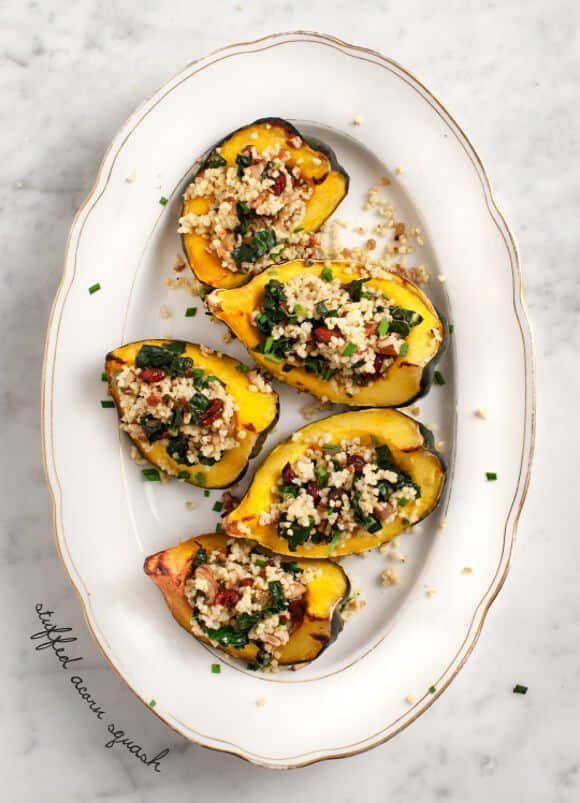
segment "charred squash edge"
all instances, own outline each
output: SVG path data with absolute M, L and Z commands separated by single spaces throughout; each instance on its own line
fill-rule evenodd
M 327 433 L 333 436 L 337 425 L 350 425 L 353 436 L 375 436 L 393 450 L 395 462 L 417 482 L 417 476 L 406 463 L 409 456 L 416 454 L 428 455 L 437 462 L 433 467 L 436 483 L 433 487 L 433 499 L 415 524 L 424 519 L 436 509 L 442 498 L 446 483 L 447 470 L 445 460 L 434 447 L 434 436 L 423 424 L 397 410 L 380 408 L 366 408 L 333 415 L 306 425 L 295 432 L 293 437 L 282 442 L 275 447 L 259 466 L 250 485 L 240 503 L 222 522 L 227 534 L 234 537 L 246 537 L 238 527 L 238 522 L 250 528 L 252 538 L 271 551 L 289 556 L 311 558 L 329 558 L 327 544 L 312 545 L 307 549 L 300 547 L 295 551 L 290 551 L 285 540 L 277 536 L 276 524 L 258 525 L 259 513 L 268 507 L 271 500 L 271 492 L 267 493 L 267 498 L 253 499 L 264 489 L 273 487 L 279 478 L 276 465 L 272 474 L 268 474 L 269 464 L 280 463 L 280 469 L 285 460 L 279 460 L 286 447 L 299 446 L 304 442 L 297 436 L 301 433 L 306 436 Z M 342 546 L 338 545 L 330 555 L 333 559 L 375 548 L 391 540 L 414 525 L 407 526 L 397 520 L 375 535 L 363 534 L 354 536 Z M 412 439 L 415 435 L 416 445 L 406 448 L 396 445 L 395 437 L 389 438 L 387 429 L 393 430 L 400 421 L 408 431 L 401 434 Z M 381 428 L 380 418 L 390 418 L 391 422 Z M 357 425 L 357 418 L 367 419 L 367 426 Z M 424 498 L 427 487 L 419 482 Z M 254 501 L 260 508 L 254 511 L 251 506 Z
M 279 398 L 275 390 L 270 394 L 248 392 L 252 398 L 247 400 L 255 405 L 260 398 L 267 395 L 275 402 L 271 417 L 262 429 L 255 428 L 250 419 L 245 427 L 247 434 L 245 439 L 235 450 L 231 450 L 214 466 L 204 466 L 199 464 L 185 468 L 191 475 L 183 481 L 199 487 L 216 489 L 229 487 L 241 479 L 248 469 L 249 461 L 259 454 L 269 433 L 276 425 L 279 415 Z M 135 349 L 135 355 L 139 347 L 145 344 L 161 346 L 166 343 L 175 341 L 167 339 L 147 339 L 128 343 L 118 347 L 107 354 L 105 361 L 105 372 L 112 397 L 120 420 L 121 416 L 118 391 L 113 374 L 125 364 L 134 364 L 134 361 L 127 361 L 120 356 L 120 352 L 127 349 Z M 176 341 L 185 343 L 185 355 L 190 356 L 199 364 L 208 359 L 214 359 L 235 371 L 236 380 L 249 383 L 247 374 L 237 371 L 236 366 L 241 364 L 238 360 L 216 351 L 206 357 L 200 351 L 200 345 L 183 341 Z M 240 457 L 245 457 L 245 461 L 234 476 L 216 484 L 212 479 L 213 469 L 226 465 L 231 453 L 240 448 Z M 164 467 L 157 459 L 153 460 L 143 445 L 130 439 L 145 459 L 162 471 Z M 177 472 L 185 467 L 177 463 L 164 452 L 163 457 L 163 464 L 172 466 Z M 204 483 L 197 482 L 194 477 L 198 473 L 204 473 Z M 219 369 L 214 365 L 211 371 L 221 378 Z M 173 474 L 168 476 L 177 479 Z
M 303 621 L 291 636 L 289 641 L 281 650 L 280 665 L 293 667 L 310 662 L 316 658 L 337 638 L 343 627 L 343 620 L 340 613 L 341 604 L 347 600 L 350 593 L 350 582 L 342 567 L 332 561 L 298 559 L 297 562 L 305 567 L 314 565 L 322 568 L 323 576 L 314 580 L 307 587 L 307 605 Z M 209 639 L 194 635 L 190 628 L 192 609 L 184 594 L 185 582 L 191 574 L 193 561 L 200 545 L 209 551 L 221 548 L 227 543 L 227 536 L 220 534 L 208 534 L 194 537 L 145 558 L 144 571 L 160 589 L 175 620 L 192 636 L 205 644 L 212 646 Z M 330 574 L 324 577 L 324 572 L 335 574 L 337 590 L 331 594 L 332 589 L 327 590 L 328 599 L 323 603 L 329 608 L 325 616 L 313 609 L 317 599 L 308 599 L 309 591 L 324 579 L 331 580 Z M 243 648 L 215 647 L 235 658 L 251 661 L 256 658 L 257 648 L 253 643 Z M 266 555 L 272 555 L 270 551 L 256 545 L 259 551 Z M 300 652 L 300 641 L 306 639 L 304 649 Z
M 437 322 L 441 338 L 438 346 L 429 360 L 422 365 L 409 363 L 407 358 L 398 357 L 386 372 L 386 378 L 393 366 L 414 365 L 422 370 L 417 386 L 417 393 L 386 404 L 374 399 L 361 403 L 360 399 L 361 395 L 370 396 L 372 389 L 379 385 L 380 390 L 389 380 L 384 378 L 370 384 L 360 393 L 351 398 L 342 392 L 333 390 L 329 383 L 307 374 L 301 369 L 285 373 L 276 365 L 266 361 L 262 355 L 253 351 L 223 308 L 220 300 L 236 290 L 246 293 L 251 289 L 253 281 L 263 281 L 269 270 L 276 270 L 275 278 L 284 282 L 284 270 L 295 265 L 302 265 L 304 272 L 313 273 L 324 266 L 353 268 L 350 278 L 361 277 L 360 266 L 347 260 L 292 260 L 266 269 L 255 277 L 242 288 L 219 288 L 208 294 L 205 299 L 206 306 L 213 315 L 226 324 L 234 336 L 244 345 L 254 361 L 279 381 L 320 398 L 323 394 L 332 403 L 345 405 L 355 409 L 376 407 L 393 408 L 403 407 L 411 404 L 427 394 L 431 387 L 437 365 L 447 349 L 449 340 L 446 321 L 423 290 L 409 280 L 395 273 L 390 273 L 385 277 L 376 277 L 376 281 L 393 281 L 405 287 L 410 287 L 427 307 Z M 300 371 L 299 382 L 291 382 L 292 375 Z M 324 391 L 317 392 L 312 389 L 315 384 L 320 384 Z M 256 309 L 257 296 L 252 299 L 252 310 Z M 259 342 L 262 336 L 252 324 Z
M 222 146 L 236 134 L 251 126 L 271 124 L 285 129 L 289 137 L 299 136 L 307 146 L 322 153 L 329 162 L 330 170 L 319 180 L 313 182 L 319 185 L 323 183 L 331 171 L 340 175 L 344 178 L 344 191 L 327 215 L 326 220 L 332 215 L 349 191 L 350 177 L 339 162 L 333 149 L 325 143 L 314 137 L 306 137 L 294 126 L 284 118 L 270 117 L 263 117 L 241 126 L 225 136 L 219 141 L 210 147 L 197 164 L 188 178 L 184 190 L 202 172 L 208 167 L 208 163 L 214 151 Z M 251 280 L 253 274 L 236 274 L 226 269 L 229 275 L 227 284 L 213 283 L 207 277 L 199 274 L 192 263 L 187 247 L 186 234 L 182 234 L 181 238 L 183 250 L 189 266 L 197 279 L 206 285 L 213 288 L 225 287 L 232 288 L 241 286 Z M 325 221 L 322 222 L 314 231 L 319 230 Z M 180 214 L 184 215 L 184 203 Z

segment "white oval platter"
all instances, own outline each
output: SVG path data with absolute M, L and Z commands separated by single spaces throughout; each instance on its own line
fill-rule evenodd
M 516 244 L 494 200 L 490 182 L 472 144 L 440 102 L 405 69 L 381 55 L 322 35 L 297 31 L 229 47 L 190 65 L 138 108 L 111 142 L 92 190 L 73 222 L 67 247 L 64 272 L 49 325 L 44 368 L 43 423 L 45 467 L 54 502 L 54 528 L 62 562 L 82 602 L 88 626 L 110 663 L 144 702 L 156 699 L 155 713 L 189 740 L 273 768 L 293 767 L 360 752 L 390 739 L 425 711 L 451 682 L 475 645 L 488 609 L 506 578 L 529 475 L 534 433 L 534 377 L 531 335 L 524 308 Z M 353 556 L 343 563 L 367 604 L 320 659 L 304 670 L 261 676 L 220 655 L 221 675 L 209 672 L 215 657 L 174 623 L 158 591 L 142 572 L 143 557 L 197 533 L 214 530 L 217 518 L 211 506 L 220 497 L 180 483 L 147 483 L 129 456 L 129 444 L 117 434 L 115 412 L 100 407 L 104 392 L 100 377 L 105 353 L 124 342 L 147 337 L 175 337 L 201 342 L 244 358 L 240 343 L 223 344 L 223 329 L 201 314 L 186 319 L 185 308 L 202 302 L 165 285 L 180 245 L 176 232 L 181 192 L 194 161 L 227 132 L 262 116 L 281 116 L 330 144 L 351 176 L 350 194 L 335 215 L 362 225 L 373 225 L 372 212 L 362 210 L 367 189 L 385 174 L 392 182 L 385 190 L 403 220 L 421 227 L 423 235 L 410 264 L 426 263 L 433 277 L 425 290 L 455 328 L 440 370 L 447 380 L 419 402 L 419 418 L 434 429 L 450 469 L 447 491 L 441 507 L 417 530 L 400 538 L 396 559 L 374 551 L 365 561 Z M 262 454 L 306 422 L 300 410 L 310 398 L 280 386 L 282 415 Z M 379 574 L 389 566 L 397 568 L 400 584 L 382 587 Z M 91 295 L 87 289 L 98 281 L 102 290 Z M 170 310 L 170 319 L 159 315 L 162 304 Z M 486 481 L 486 472 L 498 473 L 496 482 Z M 486 411 L 486 420 L 474 415 L 478 407 Z

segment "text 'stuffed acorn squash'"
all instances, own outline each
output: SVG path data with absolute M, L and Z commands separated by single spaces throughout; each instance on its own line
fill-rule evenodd
M 255 148 L 258 153 L 280 150 L 285 155 L 284 166 L 289 171 L 298 170 L 302 185 L 312 191 L 305 203 L 305 212 L 300 220 L 293 219 L 293 232 L 316 232 L 333 212 L 348 192 L 348 176 L 329 147 L 317 141 L 305 139 L 289 122 L 279 118 L 262 118 L 235 131 L 213 146 L 199 168 L 192 176 L 195 181 L 209 168 L 238 166 L 238 175 L 244 170 L 243 149 Z M 180 226 L 185 254 L 192 270 L 199 280 L 209 286 L 229 288 L 239 286 L 249 281 L 250 273 L 242 270 L 232 270 L 223 264 L 223 255 L 218 255 L 210 236 L 184 229 Z M 207 215 L 213 207 L 214 196 L 200 195 L 190 198 L 186 192 L 182 209 L 182 219 L 189 215 Z M 239 222 L 231 232 L 230 253 L 234 245 L 238 246 L 247 240 L 247 221 L 251 220 L 252 210 L 246 205 L 237 203 L 233 213 L 241 216 Z M 284 238 L 278 225 L 267 262 L 272 263 L 280 260 L 280 246 L 284 246 Z M 269 228 L 272 233 L 276 227 L 276 217 L 268 217 L 268 212 L 260 212 L 265 215 L 263 229 Z M 277 197 L 284 191 L 278 186 L 271 189 Z M 267 256 L 265 249 L 259 257 Z
M 230 357 L 198 345 L 183 342 L 151 339 L 135 342 L 117 348 L 106 356 L 105 372 L 121 423 L 121 428 L 127 432 L 141 453 L 149 462 L 169 475 L 193 484 L 209 488 L 227 488 L 243 475 L 250 459 L 258 453 L 268 432 L 274 425 L 278 416 L 278 396 L 267 384 L 253 385 L 257 375 L 247 372 L 246 367 Z M 220 432 L 221 421 L 226 429 Z M 198 438 L 198 447 L 191 439 Z M 223 443 L 223 452 L 217 448 Z
M 433 447 L 433 436 L 420 423 L 398 411 L 381 409 L 368 409 L 335 415 L 305 426 L 287 440 L 275 447 L 258 469 L 248 490 L 239 505 L 224 520 L 224 527 L 229 536 L 250 537 L 276 553 L 313 557 L 340 556 L 368 550 L 390 540 L 432 512 L 440 499 L 445 483 L 446 473 L 443 461 Z M 304 518 L 295 523 L 290 537 L 280 529 L 279 504 L 294 505 L 300 517 L 300 505 L 305 512 Z M 387 502 L 377 504 L 381 509 L 361 510 L 363 497 L 368 496 L 367 481 L 379 491 L 385 487 Z M 340 532 L 342 515 L 354 515 L 354 527 L 346 538 Z M 314 451 L 328 466 L 318 463 L 314 471 L 305 462 Z M 334 530 L 326 526 L 337 505 L 342 505 Z M 367 473 L 379 466 L 384 469 L 376 482 Z M 342 497 L 337 488 L 343 482 L 347 499 L 337 503 Z M 303 492 L 313 497 L 305 508 Z M 340 445 L 354 443 L 352 450 Z M 364 458 L 351 452 L 368 453 Z M 300 472 L 305 479 L 300 488 Z
M 206 302 L 213 315 L 224 322 L 249 351 L 255 361 L 279 380 L 331 402 L 352 406 L 395 407 L 405 405 L 425 394 L 430 386 L 437 357 L 442 353 L 445 339 L 443 323 L 429 299 L 417 286 L 399 275 L 388 273 L 382 278 L 370 278 L 354 263 L 346 261 L 330 262 L 307 262 L 296 260 L 266 270 L 241 288 L 215 290 L 206 297 Z M 331 362 L 300 358 L 296 365 L 289 364 L 287 355 L 293 353 L 292 341 L 281 342 L 282 350 L 279 355 L 272 351 L 272 339 L 259 324 L 262 315 L 269 327 L 268 313 L 272 321 L 293 322 L 297 309 L 299 316 L 306 314 L 302 304 L 296 304 L 293 309 L 280 313 L 282 304 L 270 295 L 272 285 L 276 284 L 278 300 L 287 283 L 307 276 L 337 283 L 344 289 L 353 288 L 354 303 L 360 303 L 362 296 L 374 293 L 382 298 L 384 294 L 400 319 L 370 324 L 376 328 L 384 323 L 387 340 L 387 355 L 389 328 L 404 333 L 404 342 L 399 353 L 385 361 L 385 356 L 374 354 L 382 373 L 365 375 L 364 381 L 355 382 L 355 368 L 342 368 L 339 376 L 329 370 Z M 312 329 L 310 336 L 313 345 L 318 332 L 329 337 L 335 331 L 321 325 L 329 322 L 328 318 L 306 322 Z M 339 360 L 346 354 L 354 364 L 357 359 L 356 346 L 341 339 L 338 346 Z M 336 312 L 323 308 L 321 315 L 336 316 Z M 267 308 L 265 317 L 262 307 L 264 303 Z
M 341 603 L 347 599 L 350 589 L 350 583 L 343 569 L 332 561 L 314 560 L 303 560 L 292 563 L 295 570 L 310 568 L 320 570 L 317 576 L 307 584 L 303 603 L 293 615 L 293 629 L 289 639 L 280 649 L 278 661 L 280 665 L 295 666 L 312 661 L 339 635 L 343 624 L 340 612 Z M 211 534 L 195 537 L 149 557 L 145 560 L 144 569 L 146 573 L 160 589 L 175 620 L 192 635 L 192 620 L 193 610 L 185 594 L 186 582 L 194 573 L 197 554 L 202 550 L 208 555 L 213 552 L 224 550 L 229 539 L 222 534 Z M 236 648 L 226 644 L 216 645 L 231 656 L 254 663 L 258 655 L 258 646 L 250 640 L 245 646 Z M 207 644 L 213 643 L 203 634 L 195 634 L 198 639 Z M 259 550 L 265 559 L 271 555 L 266 550 Z

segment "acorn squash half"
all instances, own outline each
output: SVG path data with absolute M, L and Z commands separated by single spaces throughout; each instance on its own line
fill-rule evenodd
M 338 162 L 334 153 L 327 145 L 312 139 L 308 140 L 290 123 L 280 118 L 269 117 L 259 119 L 234 131 L 212 147 L 199 168 L 193 175 L 193 180 L 209 166 L 218 149 L 220 157 L 230 166 L 235 165 L 238 154 L 247 146 L 253 146 L 259 151 L 277 145 L 289 151 L 290 155 L 287 165 L 291 168 L 298 164 L 302 177 L 312 184 L 313 192 L 306 206 L 306 214 L 300 226 L 307 232 L 316 232 L 333 212 L 348 192 L 349 176 Z M 182 234 L 183 248 L 192 271 L 201 282 L 212 287 L 232 288 L 245 284 L 250 278 L 250 274 L 243 272 L 234 272 L 223 266 L 220 259 L 211 248 L 208 239 L 196 233 Z M 204 214 L 211 208 L 212 198 L 199 197 L 184 200 L 181 214 Z
M 208 375 L 214 375 L 222 382 L 237 404 L 236 421 L 237 431 L 246 433 L 236 446 L 225 452 L 220 460 L 212 465 L 178 463 L 166 452 L 167 440 L 160 439 L 151 443 L 146 440 L 132 439 L 139 451 L 149 462 L 169 475 L 206 488 L 221 488 L 230 486 L 245 473 L 249 460 L 259 452 L 268 433 L 277 421 L 279 404 L 276 391 L 250 390 L 252 375 L 240 370 L 247 368 L 233 358 L 198 345 L 176 341 L 150 339 L 135 342 L 122 346 L 106 354 L 105 371 L 110 391 L 120 418 L 122 414 L 120 404 L 121 394 L 115 378 L 124 366 L 134 367 L 137 357 L 143 346 L 162 348 L 173 345 L 181 349 L 178 356 L 190 358 L 193 362 L 193 368 L 200 368 Z
M 306 605 L 300 613 L 301 617 L 288 641 L 280 650 L 279 665 L 294 666 L 312 661 L 319 656 L 328 645 L 334 641 L 342 629 L 343 623 L 340 613 L 341 603 L 347 600 L 350 590 L 350 583 L 343 569 L 334 562 L 326 560 L 304 560 L 296 562 L 303 568 L 319 568 L 322 572 L 307 585 Z M 144 564 L 144 571 L 160 589 L 171 612 L 177 623 L 192 635 L 191 626 L 192 609 L 185 595 L 185 582 L 192 574 L 194 561 L 200 547 L 209 552 L 223 549 L 228 539 L 224 534 L 209 534 L 195 537 L 148 557 Z M 251 662 L 256 659 L 258 650 L 256 645 L 251 642 L 241 649 L 223 645 L 218 647 L 233 657 Z M 211 644 L 208 638 L 195 635 L 202 643 Z
M 296 260 L 265 270 L 242 288 L 215 290 L 206 297 L 206 303 L 213 315 L 224 322 L 249 351 L 255 361 L 277 379 L 325 400 L 350 406 L 396 407 L 406 405 L 427 393 L 431 384 L 436 360 L 442 354 L 445 343 L 444 325 L 431 301 L 416 285 L 399 275 L 390 272 L 383 278 L 370 278 L 354 263 L 346 261 L 330 262 Z M 254 323 L 253 313 L 260 309 L 266 285 L 272 278 L 284 283 L 300 274 L 309 273 L 319 276 L 324 269 L 331 269 L 333 277 L 345 284 L 363 278 L 366 286 L 380 290 L 397 306 L 420 314 L 423 320 L 411 329 L 406 339 L 408 349 L 405 356 L 398 356 L 380 378 L 358 388 L 351 396 L 335 384 L 298 366 L 286 371 L 284 364 L 271 361 L 268 355 L 255 350 L 267 339 Z
M 225 517 L 223 525 L 226 532 L 233 537 L 249 537 L 276 553 L 312 557 L 328 557 L 330 547 L 325 543 L 309 543 L 290 551 L 287 539 L 278 536 L 276 521 L 260 525 L 260 513 L 268 510 L 277 497 L 275 491 L 286 465 L 292 464 L 301 457 L 312 442 L 324 437 L 336 442 L 358 438 L 364 446 L 385 444 L 389 449 L 396 467 L 407 474 L 420 489 L 420 496 L 414 511 L 419 522 L 435 509 L 443 491 L 446 475 L 443 459 L 433 448 L 433 436 L 423 425 L 399 411 L 384 409 L 369 409 L 343 413 L 323 419 L 299 429 L 292 437 L 276 446 L 257 470 L 249 488 L 239 505 Z M 361 528 L 343 543 L 339 542 L 331 551 L 333 557 L 361 552 L 380 545 L 394 538 L 409 526 L 397 518 L 372 534 Z

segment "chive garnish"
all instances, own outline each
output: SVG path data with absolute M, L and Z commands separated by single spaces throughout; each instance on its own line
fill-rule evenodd
M 221 672 L 221 665 L 217 663 L 213 663 L 212 665 L 211 663 L 211 673 L 216 674 L 220 674 Z
M 148 704 L 149 706 L 149 707 L 153 708 L 155 707 L 157 703 L 155 699 L 151 699 Z
M 349 342 L 345 347 L 343 350 L 342 354 L 345 356 L 349 357 L 355 355 L 353 354 L 357 351 L 357 347 L 355 343 Z
M 110 400 L 101 400 L 101 407 L 104 408 L 114 408 L 115 406 L 114 402 Z
M 327 443 L 322 445 L 322 448 L 328 450 L 334 450 L 338 448 L 339 447 L 335 444 L 331 443 Z
M 264 344 L 263 348 L 264 354 L 268 354 L 272 349 L 274 343 L 274 339 L 272 336 L 268 336 L 265 341 Z
M 448 328 L 449 334 L 453 334 L 454 330 L 454 324 L 449 324 Z
M 223 503 L 219 500 L 214 503 L 213 508 L 212 508 L 214 512 L 221 512 L 223 508 Z
M 161 196 L 159 200 L 159 203 L 163 206 L 164 206 L 168 203 L 168 199 L 164 196 Z
M 197 308 L 195 307 L 188 307 L 185 312 L 185 317 L 195 317 L 197 314 Z
M 513 693 L 518 694 L 526 694 L 528 690 L 528 686 L 522 685 L 520 684 L 516 684 L 513 689 Z
M 241 363 L 236 366 L 236 370 L 241 373 L 248 373 L 250 369 L 248 368 L 250 367 L 242 363 Z
M 434 383 L 441 386 L 446 384 L 446 382 L 445 378 L 442 373 L 438 372 L 440 371 L 435 371 L 434 376 Z
M 216 524 L 215 531 L 218 535 L 219 534 L 223 532 L 223 530 L 222 526 L 219 522 Z
M 109 381 L 107 379 L 107 376 L 105 372 L 102 372 L 101 377 L 101 381 L 105 382 Z
M 209 497 L 210 495 L 210 491 L 207 489 L 205 489 L 204 492 L 204 497 Z
M 321 278 L 325 281 L 330 283 L 333 279 L 333 274 L 332 270 L 328 267 L 326 267 L 322 269 L 321 274 Z
M 203 485 L 205 481 L 205 476 L 203 472 L 197 472 L 195 475 L 195 479 L 198 484 Z
M 154 468 L 142 469 L 142 474 L 145 480 L 152 482 L 160 482 L 161 478 L 158 470 Z
M 181 480 L 188 480 L 190 477 L 190 472 L 186 470 L 180 470 L 178 473 L 177 478 Z
M 298 227 L 293 230 L 295 232 L 293 233 L 298 233 L 304 230 L 304 227 Z
M 296 304 L 293 309 L 293 313 L 297 316 L 304 317 L 308 317 L 307 311 L 304 306 L 300 304 Z
M 255 561 L 255 565 L 256 565 L 262 568 L 266 566 L 266 562 L 264 559 L 260 558 L 256 558 Z
M 279 364 L 283 362 L 283 358 L 273 354 L 265 353 L 264 357 L 266 360 L 275 364 Z
M 402 497 L 397 500 L 397 503 L 399 507 L 406 507 L 409 501 L 407 498 L 403 497 Z
M 390 323 L 388 319 L 384 318 L 379 323 L 377 329 L 377 333 L 379 337 L 383 337 L 388 332 Z
M 399 353 L 399 356 L 404 356 L 408 355 L 409 347 L 408 343 L 403 343 L 401 346 Z
M 429 691 L 430 694 L 434 694 L 436 692 L 436 688 L 435 686 L 431 686 L 428 691 Z
M 370 439 L 374 446 L 375 445 L 376 446 L 380 444 L 380 442 L 378 438 L 373 434 L 371 432 L 370 437 Z
M 495 472 L 486 472 L 486 477 L 488 481 L 493 481 L 497 480 L 497 473 Z
M 88 291 L 91 295 L 100 290 L 101 290 L 101 287 L 100 283 L 95 283 L 88 288 Z
M 342 531 L 338 531 L 333 537 L 329 543 L 328 542 L 327 554 L 331 554 L 338 541 L 339 541 L 343 534 L 343 532 Z

